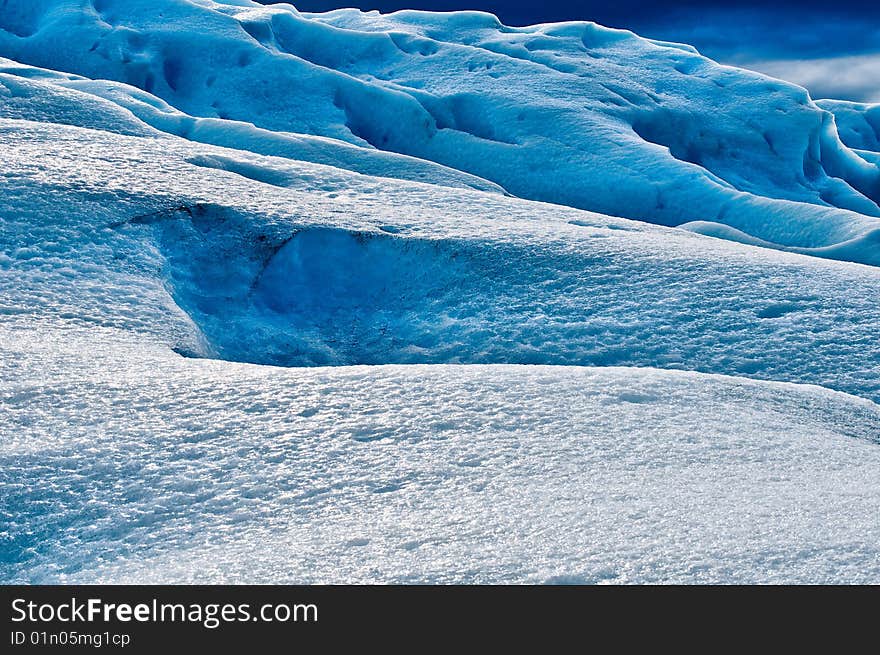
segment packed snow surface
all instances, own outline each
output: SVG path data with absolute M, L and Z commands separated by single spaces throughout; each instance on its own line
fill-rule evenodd
M 652 369 L 489 366 L 402 366 L 286 369 L 178 358 L 156 341 L 136 341 L 112 328 L 29 327 L 0 330 L 4 381 L 3 398 L 9 431 L 0 450 L 4 502 L 16 509 L 7 522 L 2 570 L 5 581 L 56 582 L 677 582 L 876 582 L 880 576 L 877 472 L 880 465 L 880 412 L 874 403 L 818 388 Z
M 179 0 L 5 0 L 0 7 L 0 580 L 4 582 L 880 582 L 880 175 L 875 106 L 811 100 L 799 87 L 706 60 L 688 46 L 660 43 L 585 22 L 508 29 L 487 13 L 299 13 L 289 5 Z

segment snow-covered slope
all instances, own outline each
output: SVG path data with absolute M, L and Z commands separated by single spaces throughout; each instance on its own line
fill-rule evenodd
M 477 366 L 358 367 L 283 369 L 178 358 L 159 343 L 105 327 L 87 331 L 50 327 L 0 330 L 5 433 L 0 449 L 0 473 L 5 511 L 0 580 L 39 582 L 533 582 L 566 583 L 685 582 L 874 582 L 880 581 L 880 496 L 876 487 L 880 459 L 880 414 L 875 404 L 820 389 L 680 372 L 614 368 Z
M 803 89 L 757 74 L 718 65 L 685 46 L 655 42 L 585 22 L 514 28 L 503 26 L 491 15 L 472 12 L 440 14 L 406 11 L 387 16 L 344 10 L 318 15 L 301 15 L 289 5 L 264 7 L 250 2 L 193 2 L 189 0 L 7 0 L 0 15 L 0 54 L 30 64 L 128 84 L 155 95 L 192 117 L 246 121 L 262 129 L 322 136 L 433 161 L 493 181 L 515 195 L 668 225 L 720 223 L 775 247 L 816 248 L 818 254 L 875 264 L 880 192 L 880 168 L 845 147 L 837 136 L 832 115 L 816 106 Z M 158 128 L 189 136 L 193 132 L 218 133 L 217 123 L 173 115 L 138 91 L 74 80 L 68 84 L 115 99 Z M 219 143 L 249 148 L 258 131 L 250 130 Z M 260 152 L 301 157 L 303 148 L 270 150 L 265 145 Z
M 4 216 L 6 244 L 2 287 L 24 311 L 54 312 L 86 322 L 121 325 L 175 336 L 172 345 L 189 354 L 260 363 L 291 365 L 412 363 L 502 363 L 661 366 L 818 384 L 876 399 L 880 397 L 877 291 L 880 269 L 748 247 L 665 228 L 491 194 L 409 182 L 396 183 L 323 166 L 195 144 L 178 138 L 128 136 L 47 123 L 0 120 L 6 155 L 2 194 L 9 207 Z M 176 321 L 180 307 L 188 321 Z
M 0 5 L 1 55 L 0 91 L 0 581 L 415 582 L 880 582 L 880 306 L 880 267 L 880 256 L 874 207 L 840 208 L 869 198 L 852 185 L 873 179 L 872 159 L 839 143 L 832 118 L 792 86 L 713 64 L 688 50 L 585 24 L 509 29 L 483 14 L 298 14 L 290 7 L 259 8 L 249 3 L 8 1 Z M 677 138 L 732 139 L 697 166 L 637 136 L 661 127 Z M 663 188 L 664 207 L 635 221 L 533 200 L 555 187 L 554 201 L 641 211 L 645 190 Z M 771 130 L 774 155 L 731 122 Z M 634 94 L 628 103 L 602 103 L 598 87 Z M 811 180 L 791 172 L 797 158 L 817 166 Z M 835 187 L 849 200 L 833 203 L 810 195 Z M 797 149 L 812 138 L 819 146 L 815 160 Z M 387 128 L 389 143 L 363 141 Z M 716 201 L 730 208 L 720 219 L 710 211 Z M 417 129 L 422 110 L 435 122 Z
M 176 110 L 158 98 L 129 86 L 104 80 L 94 81 L 74 75 L 24 65 L 11 60 L 0 58 L 0 75 L 6 96 L 0 108 L 0 116 L 11 117 L 27 116 L 34 119 L 95 128 L 124 134 L 153 135 L 157 129 L 195 141 L 242 149 L 263 154 L 315 162 L 371 175 L 418 181 L 447 186 L 472 188 L 503 193 L 501 188 L 480 178 L 420 159 L 353 146 L 342 141 L 309 135 L 274 132 L 257 128 L 253 124 L 219 119 L 195 119 Z M 96 101 L 88 95 L 109 99 L 120 107 Z M 37 105 L 45 107 L 46 114 L 38 114 Z M 71 93 L 66 89 L 73 89 L 86 93 Z M 141 120 L 132 120 L 132 113 Z
M 832 112 L 835 117 L 841 140 L 849 147 L 858 150 L 870 151 L 876 153 L 880 152 L 880 105 L 874 105 L 836 100 L 818 100 L 817 105 L 828 111 Z

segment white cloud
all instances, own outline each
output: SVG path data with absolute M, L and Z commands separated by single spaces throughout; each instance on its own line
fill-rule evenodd
M 835 98 L 868 102 L 880 102 L 880 53 L 871 54 L 809 59 L 768 60 L 739 62 L 738 65 L 795 83 L 808 89 L 813 98 Z

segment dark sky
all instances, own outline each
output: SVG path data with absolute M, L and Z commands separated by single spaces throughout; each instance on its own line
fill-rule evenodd
M 860 16 L 871 14 L 875 17 L 880 16 L 880 3 L 819 0 L 777 0 L 773 1 L 741 0 L 734 2 L 721 2 L 709 0 L 605 0 L 533 0 L 526 2 L 510 0 L 351 0 L 347 2 L 336 0 L 303 0 L 292 3 L 302 11 L 323 11 L 344 6 L 356 6 L 363 9 L 376 9 L 385 12 L 406 8 L 444 11 L 462 9 L 481 9 L 496 14 L 507 24 L 520 25 L 563 20 L 593 20 L 607 25 L 624 27 L 633 22 L 644 23 L 661 22 L 674 13 L 705 13 L 711 9 L 764 9 L 770 6 L 777 10 L 787 9 L 794 16 L 806 11 L 840 15 L 845 14 Z
M 880 102 L 880 0 L 871 3 L 849 0 L 742 0 L 723 2 L 715 0 L 532 0 L 527 2 L 502 0 L 291 0 L 300 11 L 323 11 L 344 6 L 388 12 L 404 8 L 435 10 L 479 9 L 496 14 L 507 25 L 520 25 L 567 20 L 590 20 L 612 27 L 626 28 L 648 37 L 685 42 L 694 45 L 704 54 L 722 62 L 754 68 L 807 86 L 815 97 L 833 97 Z

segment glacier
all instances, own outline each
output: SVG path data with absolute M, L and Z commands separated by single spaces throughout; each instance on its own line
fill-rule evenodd
M 5 0 L 0 6 L 0 393 L 0 582 L 423 582 L 437 583 L 876 582 L 880 579 L 880 306 L 880 127 L 876 105 L 812 99 L 801 87 L 713 62 L 689 47 L 582 22 L 509 28 L 489 14 L 337 10 L 319 15 L 245 0 Z

